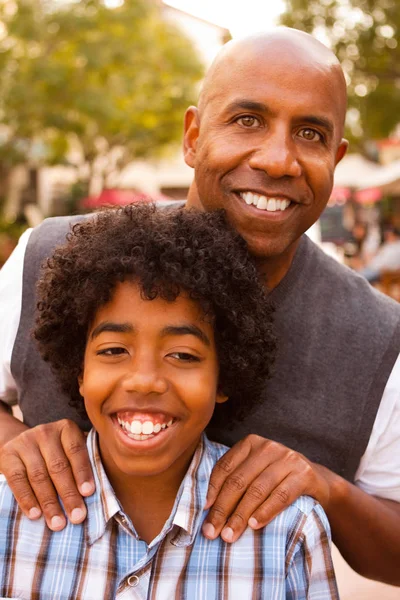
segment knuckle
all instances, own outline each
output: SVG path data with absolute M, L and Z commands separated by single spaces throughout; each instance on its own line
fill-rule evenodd
M 48 497 L 41 499 L 40 504 L 41 508 L 44 512 L 48 514 L 50 513 L 57 512 L 59 509 L 59 505 L 57 500 L 55 496 L 53 497 L 48 496 Z
M 40 484 L 45 483 L 48 479 L 48 474 L 46 470 L 40 467 L 36 467 L 38 468 L 32 468 L 29 474 L 29 478 L 32 483 L 40 485 Z
M 7 481 L 11 488 L 15 487 L 19 487 L 20 485 L 25 483 L 28 485 L 27 475 L 25 470 L 23 469 L 18 469 L 14 470 L 8 474 L 5 473 Z
M 77 494 L 75 490 L 71 489 L 67 489 L 63 490 L 62 494 L 59 495 L 62 497 L 62 501 L 67 504 L 71 502 L 75 505 L 78 500 L 80 505 L 81 503 L 81 496 Z
M 288 462 L 295 463 L 302 462 L 302 458 L 298 453 L 293 450 L 288 450 L 286 455 L 286 459 Z
M 232 471 L 233 465 L 232 461 L 228 458 L 224 457 L 218 461 L 215 466 L 214 469 L 225 474 L 229 474 Z
M 289 492 L 287 488 L 281 487 L 279 487 L 274 490 L 273 495 L 280 503 L 284 505 L 288 504 L 289 500 Z
M 232 516 L 229 522 L 229 525 L 234 526 L 241 526 L 247 524 L 247 520 L 242 513 L 238 512 L 235 512 Z
M 48 467 L 48 471 L 50 475 L 59 475 L 64 473 L 69 470 L 69 464 L 65 459 L 61 458 L 56 458 L 49 462 Z
M 229 476 L 226 481 L 226 485 L 227 487 L 236 491 L 242 491 L 245 489 L 246 485 L 245 481 L 242 475 L 240 474 L 235 474 Z
M 259 483 L 250 486 L 247 493 L 249 497 L 258 501 L 263 501 L 269 496 L 268 491 L 266 487 Z
M 219 505 L 214 505 L 210 511 L 209 518 L 209 519 L 214 520 L 214 519 L 219 520 L 225 520 L 227 515 L 226 511 Z
M 68 454 L 71 455 L 76 455 L 80 453 L 85 449 L 85 445 L 79 441 L 74 440 L 76 441 L 71 441 L 68 446 Z

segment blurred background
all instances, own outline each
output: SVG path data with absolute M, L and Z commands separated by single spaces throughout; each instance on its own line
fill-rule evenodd
M 184 110 L 195 102 L 205 70 L 223 44 L 233 37 L 284 24 L 312 33 L 336 52 L 345 72 L 350 96 L 345 132 L 350 142 L 350 152 L 337 168 L 332 196 L 318 224 L 308 234 L 336 259 L 361 272 L 383 291 L 400 301 L 400 2 L 396 0 L 249 0 L 242 2 L 223 0 L 0 0 L 0 266 L 4 263 L 25 228 L 36 225 L 47 216 L 83 213 L 104 205 L 122 204 L 141 199 L 185 199 L 193 172 L 184 164 L 180 148 Z M 388 600 L 400 597 L 399 589 L 366 581 L 353 574 L 336 553 L 336 563 L 343 600 Z

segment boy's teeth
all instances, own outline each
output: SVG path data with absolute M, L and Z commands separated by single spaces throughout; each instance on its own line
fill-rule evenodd
M 147 439 L 147 437 L 158 433 L 163 430 L 172 425 L 174 419 L 172 419 L 167 423 L 159 424 L 161 423 L 154 423 L 148 420 L 149 421 L 142 422 L 138 420 L 133 420 L 130 424 L 128 421 L 124 421 L 119 417 L 117 417 L 118 422 L 120 425 L 128 434 L 132 439 L 140 440 Z
M 259 210 L 265 210 L 269 212 L 283 211 L 290 205 L 290 201 L 286 199 L 268 198 L 266 196 L 255 194 L 251 192 L 241 192 L 240 195 L 247 205 L 252 205 L 256 206 Z

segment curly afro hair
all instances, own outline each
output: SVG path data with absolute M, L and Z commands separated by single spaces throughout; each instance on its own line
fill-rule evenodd
M 223 420 L 224 427 L 241 418 L 258 402 L 266 380 L 270 375 L 276 347 L 272 326 L 272 312 L 263 283 L 244 241 L 226 222 L 223 211 L 208 213 L 187 209 L 159 209 L 149 204 L 137 204 L 97 213 L 94 217 L 73 226 L 65 245 L 58 247 L 43 267 L 42 276 L 38 283 L 39 301 L 34 334 L 43 358 L 50 363 L 63 389 L 70 397 L 70 403 L 85 415 L 84 404 L 79 392 L 78 377 L 82 371 L 87 333 L 98 309 L 109 301 L 117 284 L 126 280 L 133 280 L 139 284 L 143 298 L 150 301 L 158 297 L 172 302 L 184 290 L 214 322 L 217 355 L 219 360 L 219 390 L 230 398 L 228 402 L 217 406 L 212 423 Z

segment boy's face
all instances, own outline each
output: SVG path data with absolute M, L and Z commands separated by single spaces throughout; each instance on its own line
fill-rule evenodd
M 200 307 L 184 295 L 179 296 L 176 301 L 170 303 L 158 298 L 152 301 L 142 300 L 138 286 L 130 281 L 118 284 L 111 301 L 99 309 L 89 331 L 80 388 L 89 418 L 99 435 L 101 455 L 107 471 L 132 476 L 150 476 L 159 475 L 170 469 L 183 476 L 202 433 L 213 413 L 215 403 L 227 399 L 217 393 L 218 377 L 218 364 L 212 324 L 204 318 Z

